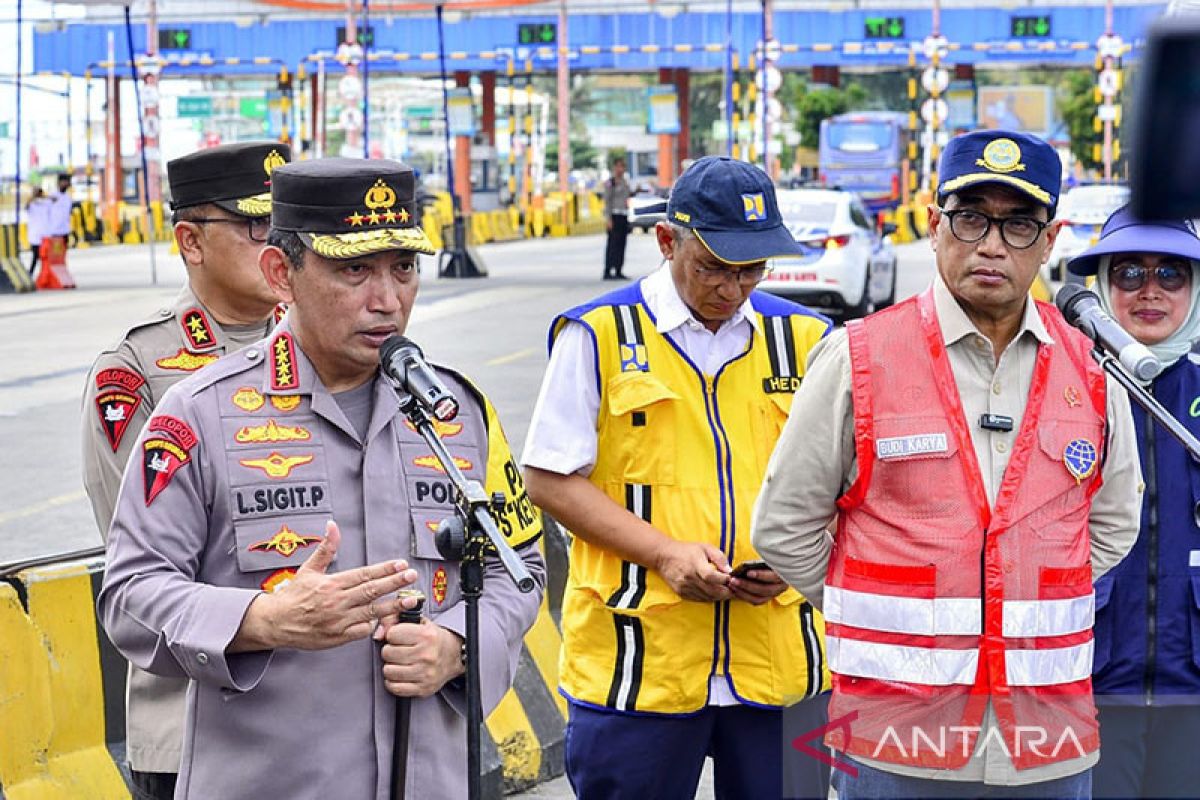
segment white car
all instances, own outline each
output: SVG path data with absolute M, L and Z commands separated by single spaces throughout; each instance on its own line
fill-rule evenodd
M 770 272 L 759 288 L 844 319 L 859 317 L 891 305 L 895 300 L 897 256 L 888 236 L 895 226 L 885 225 L 882 231 L 877 231 L 861 200 L 852 192 L 820 189 L 779 190 L 777 197 L 783 221 L 804 252 L 801 257 L 772 259 L 769 263 Z
M 1129 202 L 1130 194 L 1128 186 L 1116 184 L 1080 185 L 1067 191 L 1060 199 L 1056 216 L 1063 223 L 1048 261 L 1043 267 L 1043 278 L 1052 285 L 1068 281 L 1067 262 L 1094 244 L 1098 240 L 1103 224 L 1112 213 Z

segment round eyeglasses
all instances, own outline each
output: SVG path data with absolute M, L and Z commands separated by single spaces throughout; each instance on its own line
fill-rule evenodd
M 1031 247 L 1049 224 L 1029 217 L 1020 216 L 1004 217 L 994 217 L 972 210 L 950 210 L 941 213 L 949 219 L 950 229 L 956 238 L 965 243 L 974 243 L 983 240 L 988 234 L 993 224 L 999 227 L 1001 238 L 1011 248 L 1021 250 Z
M 1190 266 L 1173 262 L 1162 264 L 1150 269 L 1135 262 L 1123 262 L 1110 267 L 1109 278 L 1111 285 L 1123 291 L 1132 292 L 1140 290 L 1144 287 L 1152 274 L 1155 281 L 1162 290 L 1168 292 L 1180 291 L 1188 285 L 1191 274 Z

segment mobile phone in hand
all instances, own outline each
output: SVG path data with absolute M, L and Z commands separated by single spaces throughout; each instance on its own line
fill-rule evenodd
M 735 578 L 751 580 L 748 576 L 748 572 L 756 570 L 766 570 L 771 568 L 765 561 L 759 560 L 743 562 L 736 567 L 731 574 Z

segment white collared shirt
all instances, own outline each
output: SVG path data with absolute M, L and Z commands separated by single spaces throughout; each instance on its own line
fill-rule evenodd
M 597 451 L 597 420 L 600 408 L 600 392 L 597 384 L 596 355 L 591 336 L 579 322 L 570 321 L 556 337 L 531 420 L 521 459 L 521 464 L 565 475 L 576 473 L 586 478 L 594 467 Z M 749 345 L 752 331 L 758 329 L 759 321 L 748 298 L 714 333 L 698 321 L 680 297 L 671 274 L 669 263 L 641 280 L 641 291 L 657 332 L 669 338 L 693 364 L 707 375 L 714 375 L 727 363 L 743 353 Z M 712 676 L 710 680 L 709 705 L 725 706 L 738 704 L 723 676 Z
M 580 323 L 571 321 L 561 330 L 556 338 L 533 413 L 522 455 L 522 464 L 565 475 L 575 473 L 588 477 L 595 463 L 597 448 L 597 421 L 600 405 L 600 393 L 596 381 L 596 354 L 591 337 Z M 727 363 L 744 352 L 759 322 L 748 298 L 714 334 L 697 320 L 680 297 L 671 275 L 669 263 L 641 280 L 641 291 L 658 333 L 665 335 L 676 344 L 693 364 L 707 375 L 714 375 Z

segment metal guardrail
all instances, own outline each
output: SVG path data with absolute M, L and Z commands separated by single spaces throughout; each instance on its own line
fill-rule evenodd
M 15 561 L 0 563 L 0 580 L 8 580 L 23 570 L 65 562 L 83 560 L 104 556 L 105 548 L 102 544 L 93 547 L 61 553 L 46 555 Z

